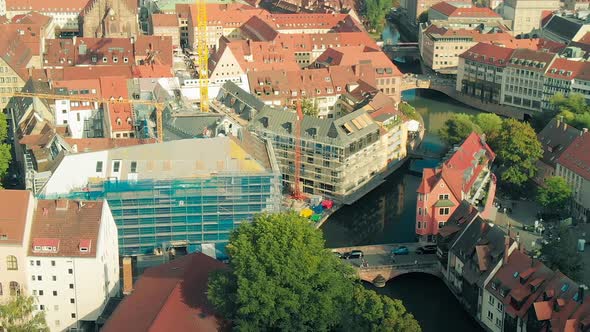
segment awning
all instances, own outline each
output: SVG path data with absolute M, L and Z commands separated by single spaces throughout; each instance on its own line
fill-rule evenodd
M 435 207 L 452 207 L 456 205 L 450 200 L 448 199 L 440 199 L 435 203 Z

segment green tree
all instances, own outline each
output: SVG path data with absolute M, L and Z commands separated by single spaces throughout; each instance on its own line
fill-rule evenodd
M 307 220 L 293 213 L 257 215 L 251 223 L 244 223 L 231 235 L 228 250 L 231 270 L 215 273 L 210 277 L 208 297 L 221 314 L 234 322 L 238 330 L 249 331 L 275 330 L 280 331 L 326 331 L 338 325 L 344 315 L 348 299 L 353 290 L 353 271 L 325 248 L 321 232 L 313 227 Z
M 317 117 L 319 114 L 319 110 L 316 106 L 313 101 L 307 98 L 303 98 L 301 102 L 302 110 L 303 114 L 306 115 L 313 116 Z
M 34 313 L 34 298 L 19 295 L 12 298 L 6 303 L 0 305 L 0 326 L 4 327 L 5 330 L 12 332 L 33 332 L 49 331 L 46 325 L 45 318 L 43 313 Z
M 555 176 L 548 178 L 545 182 L 545 187 L 540 187 L 537 196 L 537 201 L 544 207 L 546 211 L 551 211 L 559 215 L 566 211 L 572 198 L 572 189 L 562 177 Z
M 502 126 L 503 120 L 498 115 L 491 113 L 481 113 L 473 117 L 473 122 L 479 127 L 486 136 L 487 143 L 494 149 L 496 148 L 495 142 L 499 136 Z
M 348 320 L 343 329 L 351 332 L 356 331 L 393 331 L 416 332 L 422 331 L 412 314 L 408 313 L 400 300 L 397 300 L 378 294 L 359 285 L 354 288 L 354 292 L 352 298 L 352 306 L 349 312 Z
M 505 184 L 520 187 L 524 184 L 536 174 L 536 162 L 541 158 L 543 151 L 541 145 L 534 131 L 530 125 L 513 119 L 508 119 L 503 122 L 497 141 L 496 155 L 500 166 L 501 179 Z
M 398 107 L 400 111 L 401 112 L 406 116 L 411 119 L 415 120 L 420 121 L 421 119 L 420 115 L 417 112 L 415 108 L 411 105 L 404 101 L 399 103 Z
M 577 240 L 573 233 L 566 227 L 560 227 L 557 232 L 557 236 L 544 245 L 541 250 L 542 258 L 545 264 L 552 269 L 559 270 L 566 275 L 574 280 L 579 281 L 583 270 L 583 264 L 582 259 L 576 249 Z
M 474 123 L 469 115 L 465 114 L 455 114 L 446 121 L 443 126 L 439 131 L 439 135 L 442 140 L 447 144 L 452 146 L 460 143 L 464 140 L 474 131 L 481 135 L 482 131 L 478 125 Z
M 551 97 L 550 102 L 551 108 L 538 114 L 533 118 L 533 122 L 537 130 L 541 130 L 546 126 L 549 121 L 557 116 L 563 117 L 564 121 L 570 125 L 578 129 L 585 128 L 590 128 L 590 106 L 587 105 L 584 95 L 576 93 L 573 93 L 566 97 L 561 93 L 557 93 Z
M 385 18 L 387 13 L 392 6 L 392 2 L 389 0 L 365 0 L 362 13 L 366 20 L 369 26 L 369 29 L 374 31 L 381 34 L 385 24 Z
M 238 331 L 327 331 L 334 330 L 357 331 L 371 331 L 367 327 L 374 327 L 373 331 L 419 331 L 418 325 L 411 314 L 407 313 L 401 302 L 380 296 L 373 292 L 363 291 L 352 268 L 325 249 L 321 231 L 315 228 L 305 219 L 293 213 L 256 215 L 252 223 L 243 223 L 232 234 L 227 248 L 230 259 L 230 269 L 215 272 L 210 275 L 207 296 L 219 313 L 232 322 Z
M 12 159 L 11 148 L 10 144 L 6 143 L 8 131 L 7 120 L 5 114 L 0 112 L 0 181 L 4 178 L 6 174 Z M 1 189 L 1 182 L 0 187 Z

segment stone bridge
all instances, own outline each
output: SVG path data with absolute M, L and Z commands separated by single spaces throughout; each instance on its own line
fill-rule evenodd
M 390 57 L 391 59 L 410 56 L 416 58 L 420 57 L 420 53 L 418 43 L 399 43 L 397 44 L 384 44 L 382 47 L 382 51 Z
M 363 246 L 356 247 L 334 248 L 330 250 L 341 253 L 349 252 L 353 250 L 359 250 L 363 251 L 364 256 L 363 260 L 355 259 L 347 260 L 356 270 L 361 280 L 373 283 L 376 287 L 384 287 L 386 282 L 400 275 L 411 273 L 426 273 L 440 277 L 442 276 L 436 254 L 420 255 L 415 253 L 416 249 L 427 243 L 402 243 L 398 244 L 390 244 Z M 391 256 L 391 250 L 400 246 L 406 246 L 409 250 L 409 255 Z
M 449 79 L 431 75 L 405 74 L 402 80 L 401 87 L 402 91 L 417 89 L 428 89 L 438 91 L 462 103 L 485 112 L 494 113 L 501 116 L 523 120 L 527 116 L 532 116 L 532 111 L 525 110 L 510 106 L 486 102 L 482 101 L 481 99 L 464 94 L 460 91 L 456 91 L 456 83 L 454 79 Z

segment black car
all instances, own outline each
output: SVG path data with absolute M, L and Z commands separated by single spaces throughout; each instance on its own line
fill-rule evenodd
M 416 254 L 435 254 L 437 251 L 437 246 L 435 245 L 427 245 L 425 246 L 419 247 L 416 251 L 415 250 Z

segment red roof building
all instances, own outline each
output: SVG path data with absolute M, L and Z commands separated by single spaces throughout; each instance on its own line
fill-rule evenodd
M 474 201 L 486 191 L 485 185 L 490 181 L 494 181 L 494 177 L 490 170 L 491 164 L 495 157 L 494 153 L 486 143 L 483 137 L 479 137 L 476 133 L 471 133 L 459 147 L 455 148 L 453 154 L 437 168 L 424 168 L 421 183 L 417 190 L 418 194 L 416 220 L 416 233 L 423 238 L 430 240 L 438 233 L 439 229 L 445 224 L 449 217 L 459 205 L 462 200 Z M 473 186 L 478 178 L 479 180 L 477 188 Z M 495 192 L 489 192 L 487 196 L 494 196 Z
M 581 133 L 565 150 L 561 155 L 557 161 L 556 171 L 556 175 L 564 178 L 573 189 L 573 216 L 578 219 L 585 222 L 590 219 L 590 152 L 590 134 L 585 127 Z
M 429 20 L 461 20 L 461 21 L 473 19 L 483 22 L 493 20 L 498 21 L 502 19 L 501 15 L 498 14 L 488 7 L 477 7 L 470 2 L 465 3 L 440 2 L 430 7 L 428 12 L 429 16 Z
M 21 245 L 25 243 L 26 235 L 28 231 L 27 226 L 27 218 L 32 215 L 32 210 L 30 210 L 29 203 L 33 198 L 30 191 L 22 190 L 0 190 L 0 200 L 5 208 L 0 209 L 0 249 L 3 244 L 14 245 Z M 30 219 L 28 227 L 30 228 Z
M 129 95 L 127 87 L 127 82 L 126 78 L 120 77 L 100 77 L 100 83 L 102 98 L 113 101 L 108 103 L 103 103 L 105 126 L 105 136 L 112 138 L 133 138 L 135 134 L 133 120 L 134 116 L 132 106 L 128 103 L 122 103 L 117 101 L 120 99 L 129 99 Z
M 146 270 L 134 286 L 133 292 L 124 299 L 115 310 L 101 330 L 105 332 L 117 332 L 122 331 L 133 332 L 156 331 L 195 332 L 214 332 L 227 329 L 222 319 L 217 316 L 211 304 L 207 299 L 207 285 L 209 274 L 213 271 L 226 268 L 224 264 L 201 253 L 195 253 L 174 260 L 169 263 L 157 266 Z

